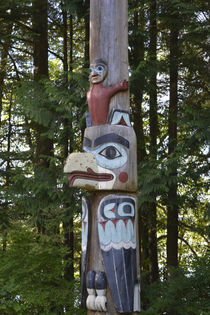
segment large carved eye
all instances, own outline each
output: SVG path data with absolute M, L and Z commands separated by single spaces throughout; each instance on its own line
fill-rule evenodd
M 111 160 L 122 156 L 120 152 L 113 146 L 108 146 L 110 147 L 107 147 L 100 152 L 98 153 L 101 155 L 107 158 L 107 159 L 111 159 Z
M 85 152 L 95 153 L 94 154 L 97 164 L 98 165 L 104 168 L 111 169 L 122 167 L 127 161 L 127 153 L 125 149 L 122 145 L 115 143 L 108 143 L 110 144 L 105 144 L 101 145 L 97 148 L 91 149 L 89 147 L 85 146 L 83 148 Z

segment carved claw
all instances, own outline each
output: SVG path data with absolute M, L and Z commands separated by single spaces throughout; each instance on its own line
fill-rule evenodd
M 88 296 L 86 302 L 87 309 L 92 310 L 96 310 L 95 303 L 96 296 L 95 285 L 95 275 L 96 275 L 95 271 L 91 270 L 87 273 L 86 280 L 86 281 Z
M 98 295 L 95 300 L 95 306 L 98 311 L 101 311 L 106 312 L 107 310 L 106 306 L 107 304 L 107 300 L 106 296 L 102 295 Z M 100 290 L 97 290 L 97 294 L 99 294 L 98 291 Z
M 96 303 L 95 303 L 96 301 L 96 297 L 94 293 L 95 293 L 95 291 L 96 290 L 88 290 L 88 292 L 89 294 L 87 298 L 86 303 L 87 309 L 92 310 L 97 310 L 96 307 Z M 90 291 L 94 291 L 94 292 L 89 292 Z

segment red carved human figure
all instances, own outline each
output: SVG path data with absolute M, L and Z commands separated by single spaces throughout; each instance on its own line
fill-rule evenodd
M 102 83 L 107 75 L 107 66 L 105 62 L 101 59 L 97 59 L 94 63 L 90 65 L 90 81 L 92 85 L 87 93 L 87 97 L 89 110 L 92 122 L 92 125 L 102 125 L 107 123 L 107 118 L 109 107 L 110 100 L 113 95 L 120 91 L 126 91 L 128 88 L 128 81 L 124 79 L 117 83 L 111 86 L 104 87 Z

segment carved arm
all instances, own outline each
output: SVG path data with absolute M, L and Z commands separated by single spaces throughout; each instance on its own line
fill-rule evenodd
M 124 91 L 128 90 L 129 85 L 127 80 L 125 79 L 124 79 L 119 82 L 113 85 L 106 88 L 107 92 L 108 92 L 110 97 L 114 95 L 115 94 L 120 91 Z

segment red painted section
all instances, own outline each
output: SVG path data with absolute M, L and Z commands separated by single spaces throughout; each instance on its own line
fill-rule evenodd
M 116 220 L 111 220 L 113 224 L 114 222 L 115 229 L 116 227 L 116 225 L 119 220 L 120 219 L 114 219 Z
M 105 228 L 107 221 L 104 221 L 102 222 L 99 223 L 102 225 L 104 232 L 105 230 Z
M 118 124 L 121 125 L 127 126 L 127 125 L 123 117 L 122 117 Z
M 127 224 L 129 219 L 125 219 L 123 220 L 126 228 L 127 228 Z
M 86 230 L 87 222 L 83 222 L 84 228 L 84 232 Z
M 107 122 L 107 118 L 109 107 L 110 100 L 113 95 L 120 91 L 124 91 L 128 89 L 128 81 L 124 80 L 123 80 L 118 83 L 112 86 L 110 86 L 105 88 L 101 83 L 95 84 L 91 87 L 87 93 L 87 97 L 89 110 L 93 126 L 95 125 L 99 125 L 106 124 Z
M 71 187 L 72 187 L 75 180 L 79 178 L 88 180 L 97 181 L 109 181 L 113 179 L 114 178 L 112 174 L 104 173 L 95 173 L 90 167 L 89 169 L 88 167 L 87 172 L 81 171 L 76 171 L 72 172 L 68 178 L 70 188 Z
M 125 172 L 121 172 L 119 175 L 119 180 L 123 183 L 127 182 L 128 178 L 128 174 Z

